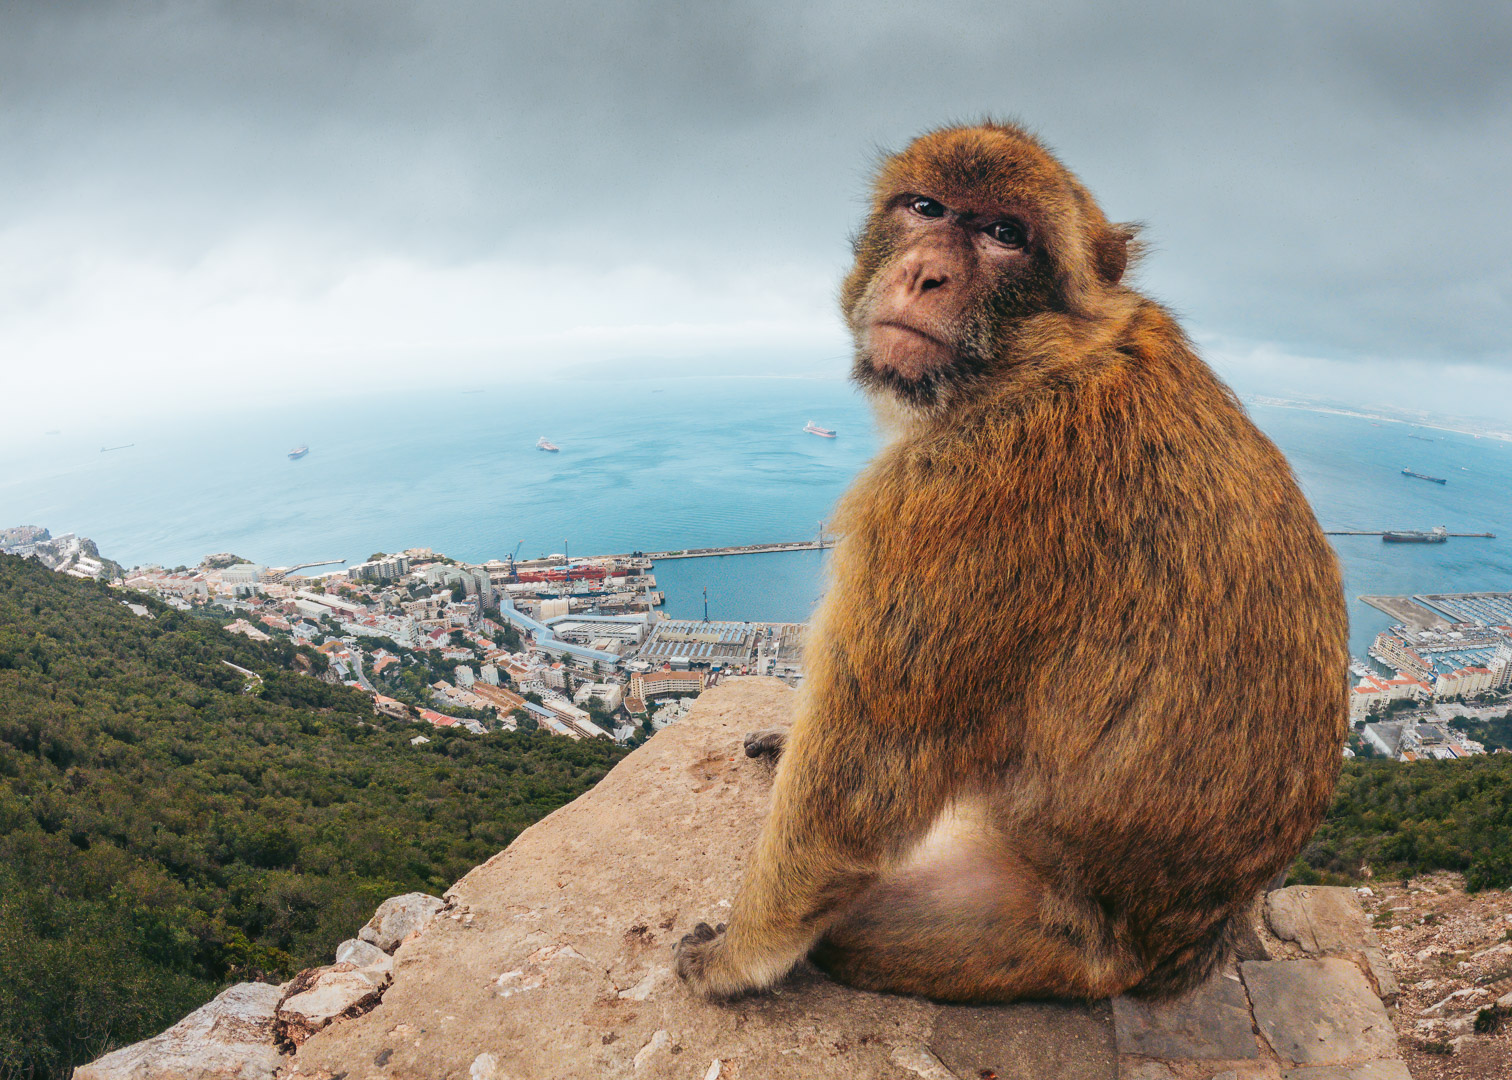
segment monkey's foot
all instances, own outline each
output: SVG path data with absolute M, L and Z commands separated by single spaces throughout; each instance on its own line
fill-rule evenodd
M 718 999 L 736 996 L 746 988 L 732 985 L 717 974 L 723 960 L 725 923 L 713 928 L 705 922 L 699 922 L 690 933 L 682 937 L 674 948 L 674 965 L 678 975 L 694 993 L 706 998 Z
M 744 739 L 744 747 L 746 755 L 751 758 L 765 757 L 774 762 L 780 757 L 787 739 L 787 730 L 782 728 L 771 728 L 748 733 Z

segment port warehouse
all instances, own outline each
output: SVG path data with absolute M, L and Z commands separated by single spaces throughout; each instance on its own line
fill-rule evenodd
M 771 639 L 774 628 L 763 629 L 754 623 L 687 620 L 664 620 L 654 623 L 647 614 L 621 615 L 569 614 L 539 621 L 514 607 L 505 597 L 501 605 L 501 614 L 515 625 L 534 634 L 538 646 L 546 652 L 613 666 L 621 664 L 626 657 L 613 649 L 641 646 L 633 651 L 637 659 L 654 664 L 666 663 L 675 668 L 736 666 L 749 664 L 762 632 Z M 783 627 L 777 640 L 779 647 L 798 644 Z

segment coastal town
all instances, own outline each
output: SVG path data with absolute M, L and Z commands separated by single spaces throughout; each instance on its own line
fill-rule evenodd
M 229 553 L 209 554 L 196 566 L 122 568 L 101 557 L 92 542 L 69 535 L 53 538 L 44 528 L 20 527 L 0 533 L 0 551 L 36 558 L 60 573 L 105 580 L 125 592 L 152 595 L 172 608 L 214 617 L 230 631 L 260 641 L 282 640 L 301 649 L 296 658 L 312 675 L 369 693 L 378 714 L 482 734 L 499 730 L 540 730 L 573 739 L 606 738 L 633 744 L 681 717 L 701 691 L 719 679 L 754 674 L 775 676 L 795 684 L 801 679 L 802 624 L 670 619 L 663 615 L 651 558 L 643 553 L 572 560 L 563 555 L 518 562 L 511 558 L 473 565 L 424 548 L 378 554 L 340 570 L 312 574 L 312 567 L 267 567 Z M 151 617 L 151 609 L 127 596 L 124 601 L 139 615 Z
M 37 558 L 58 572 L 108 581 L 126 593 L 146 593 L 179 610 L 200 612 L 251 638 L 306 647 L 299 656 L 313 675 L 370 693 L 378 714 L 482 734 L 499 730 L 541 730 L 574 739 L 602 737 L 633 744 L 684 715 L 693 699 L 715 681 L 754 674 L 776 676 L 796 685 L 801 679 L 804 624 L 667 618 L 653 571 L 655 559 L 689 557 L 703 552 L 634 553 L 573 559 L 563 553 L 521 562 L 510 557 L 473 564 L 422 548 L 379 554 L 332 571 L 333 562 L 271 568 L 225 552 L 207 556 L 196 566 L 123 568 L 103 557 L 90 540 L 27 526 L 0 531 L 0 551 Z M 1349 754 L 1409 761 L 1473 756 L 1487 752 L 1486 730 L 1501 731 L 1490 751 L 1505 752 L 1512 738 L 1512 591 L 1361 598 L 1398 620 L 1351 663 Z M 126 599 L 140 615 L 151 611 Z

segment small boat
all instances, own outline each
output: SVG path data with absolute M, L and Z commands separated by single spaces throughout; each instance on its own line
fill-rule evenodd
M 102 447 L 100 452 L 103 453 L 135 447 L 133 442 L 132 444 L 124 444 L 116 446 Z
M 821 427 L 811 420 L 803 428 L 804 432 L 827 438 L 837 438 L 837 433 L 833 430 Z
M 1443 485 L 1447 483 L 1446 478 L 1439 478 L 1416 472 L 1406 468 L 1401 469 L 1402 475 L 1421 479 Z
M 297 460 L 307 455 L 310 448 L 306 445 L 301 445 L 289 451 L 287 455 L 290 460 Z
M 552 443 L 543 436 L 538 441 L 536 445 L 538 449 L 549 452 L 559 452 L 560 448 Z

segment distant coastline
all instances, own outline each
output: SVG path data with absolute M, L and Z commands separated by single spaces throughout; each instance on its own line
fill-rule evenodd
M 1362 419 L 1373 422 L 1398 424 L 1467 435 L 1512 443 L 1512 431 L 1499 430 L 1468 419 L 1428 415 L 1395 416 L 1387 413 L 1367 412 L 1309 400 L 1280 398 L 1263 395 L 1252 395 L 1243 400 L 1250 404 Z

